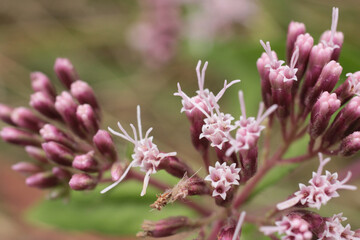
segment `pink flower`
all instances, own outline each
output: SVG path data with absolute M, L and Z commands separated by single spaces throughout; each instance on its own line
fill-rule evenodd
M 338 180 L 338 174 L 336 173 L 333 174 L 327 171 L 324 176 L 323 174 L 322 176 L 323 168 L 330 160 L 330 158 L 323 159 L 323 154 L 319 153 L 320 164 L 318 169 L 316 173 L 314 171 L 313 174 L 312 179 L 309 180 L 310 185 L 306 186 L 303 184 L 299 184 L 300 190 L 294 193 L 294 197 L 276 205 L 279 210 L 283 210 L 291 207 L 299 203 L 299 202 L 303 205 L 308 207 L 320 209 L 321 206 L 324 205 L 331 199 L 339 196 L 337 190 L 341 189 L 356 190 L 356 186 L 346 185 L 346 181 L 347 183 L 351 177 L 351 172 L 341 181 Z
M 221 164 L 218 162 L 216 162 L 215 167 L 209 167 L 209 172 L 210 174 L 204 179 L 211 182 L 211 185 L 214 189 L 212 196 L 214 197 L 219 196 L 223 198 L 225 201 L 226 197 L 226 193 L 231 187 L 231 185 L 239 185 L 238 179 L 239 181 L 240 179 L 239 173 L 241 170 L 240 168 L 236 168 L 236 164 L 234 163 L 229 166 L 227 166 L 225 162 Z
M 313 235 L 311 231 L 310 230 L 310 224 L 299 216 L 295 215 L 291 215 L 293 216 L 283 216 L 283 218 L 279 221 L 274 222 L 278 226 L 266 226 L 260 227 L 260 231 L 264 233 L 266 235 L 270 235 L 276 233 L 283 235 L 280 240 L 311 240 Z
M 130 136 L 118 121 L 118 126 L 123 133 L 120 133 L 115 131 L 109 127 L 109 131 L 118 136 L 134 144 L 134 152 L 132 155 L 133 160 L 119 179 L 111 185 L 100 192 L 105 193 L 114 187 L 118 184 L 125 178 L 129 171 L 131 167 L 140 167 L 140 170 L 146 173 L 144 180 L 143 190 L 142 188 L 141 196 L 145 195 L 148 184 L 150 178 L 150 174 L 153 174 L 157 172 L 157 168 L 162 160 L 167 157 L 176 155 L 176 152 L 165 153 L 161 153 L 153 142 L 153 137 L 148 137 L 153 128 L 148 129 L 144 137 L 143 138 L 142 131 L 141 121 L 140 114 L 140 105 L 137 108 L 138 134 L 136 129 L 132 123 L 130 125 L 133 131 L 134 138 L 130 137 Z
M 360 240 L 360 238 L 359 238 L 355 236 L 355 232 L 351 230 L 351 227 L 348 223 L 345 227 L 340 223 L 348 218 L 342 217 L 342 213 L 339 214 L 337 214 L 330 218 L 326 219 L 324 232 L 320 234 L 319 239 L 320 240 Z

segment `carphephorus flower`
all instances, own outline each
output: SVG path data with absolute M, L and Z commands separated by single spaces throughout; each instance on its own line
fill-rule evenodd
M 159 165 L 163 159 L 172 156 L 176 156 L 176 152 L 165 153 L 161 153 L 153 142 L 153 137 L 149 135 L 153 128 L 149 128 L 146 133 L 143 137 L 141 119 L 140 106 L 137 106 L 137 116 L 138 127 L 137 131 L 135 127 L 132 123 L 130 125 L 132 129 L 134 137 L 132 138 L 126 131 L 118 121 L 118 126 L 122 133 L 117 132 L 109 127 L 109 131 L 115 135 L 120 137 L 134 144 L 134 152 L 132 155 L 132 162 L 128 166 L 125 171 L 119 179 L 108 187 L 101 191 L 101 193 L 105 193 L 117 185 L 125 178 L 132 167 L 140 167 L 140 171 L 147 172 L 144 179 L 143 188 L 141 192 L 141 196 L 145 195 L 146 191 L 150 178 L 150 174 L 153 174 L 157 172 Z

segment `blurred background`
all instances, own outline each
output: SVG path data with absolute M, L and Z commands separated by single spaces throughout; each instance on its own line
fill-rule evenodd
M 53 65 L 56 57 L 65 57 L 71 60 L 83 80 L 88 82 L 95 90 L 104 112 L 104 127 L 116 125 L 118 120 L 125 124 L 135 122 L 136 104 L 142 107 L 143 127 L 154 127 L 155 142 L 165 151 L 177 151 L 180 156 L 190 162 L 199 157 L 190 141 L 186 116 L 180 113 L 181 104 L 179 98 L 173 96 L 177 82 L 181 82 L 182 89 L 190 95 L 197 89 L 195 67 L 199 59 L 209 61 L 205 86 L 215 92 L 221 89 L 224 80 L 242 79 L 242 81 L 226 93 L 220 104 L 223 110 L 238 116 L 240 112 L 236 93 L 240 88 L 244 91 L 248 113 L 254 115 L 260 100 L 260 84 L 255 63 L 262 51 L 259 40 L 269 41 L 279 57 L 284 59 L 287 25 L 292 20 L 304 22 L 309 33 L 317 40 L 324 30 L 330 29 L 332 6 L 340 7 L 338 30 L 344 32 L 345 40 L 339 62 L 344 68 L 342 81 L 346 73 L 360 70 L 360 6 L 357 0 L 315 0 L 290 1 L 284 0 L 147 0 L 97 1 L 93 0 L 61 1 L 32 0 L 22 1 L 0 0 L 0 102 L 16 107 L 28 104 L 31 92 L 29 74 L 33 71 L 42 71 L 52 78 L 58 90 L 62 89 L 53 72 Z M 118 188 L 107 196 L 100 196 L 97 190 L 90 193 L 74 193 L 69 204 L 62 201 L 43 201 L 47 193 L 25 186 L 24 177 L 10 169 L 12 164 L 28 157 L 22 149 L 0 142 L 0 239 L 51 239 L 95 239 L 131 239 L 140 228 L 142 219 L 156 219 L 180 213 L 194 216 L 192 212 L 186 212 L 178 205 L 171 206 L 163 213 L 149 211 L 148 205 L 154 201 L 153 196 L 138 198 L 141 186 L 131 182 Z M 307 181 L 319 162 L 312 161 L 296 168 L 293 172 L 259 195 L 247 206 L 251 211 L 256 204 L 269 205 L 281 200 L 290 193 L 297 189 L 297 183 Z M 320 211 L 326 216 L 343 211 L 354 229 L 360 228 L 360 192 L 342 192 L 342 197 L 332 201 Z M 329 170 L 343 169 L 353 163 L 360 155 L 350 159 L 335 159 L 328 166 Z M 291 151 L 295 154 L 305 151 L 306 139 Z M 152 190 L 147 195 L 155 195 L 158 191 Z M 352 183 L 360 185 L 359 178 Z M 123 142 L 117 141 L 120 146 Z

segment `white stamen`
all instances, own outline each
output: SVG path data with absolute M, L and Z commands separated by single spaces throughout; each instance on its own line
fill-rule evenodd
M 122 126 L 120 122 L 117 123 L 117 124 L 119 128 L 128 139 L 126 140 L 133 142 L 135 144 L 134 138 L 133 140 L 130 136 Z
M 299 57 L 299 48 L 300 47 L 296 46 L 295 50 L 292 55 L 290 65 L 290 67 L 293 71 L 294 69 Z
M 239 219 L 236 226 L 232 240 L 236 240 L 240 233 L 241 227 L 245 219 L 246 214 L 247 213 L 243 211 L 240 215 Z
M 242 91 L 239 91 L 238 96 L 239 94 L 239 99 L 241 111 L 243 118 L 246 119 L 246 109 L 245 105 L 244 96 Z
M 319 167 L 317 171 L 317 175 L 319 178 L 321 174 L 322 174 L 324 166 L 332 159 L 329 158 L 323 159 L 323 155 L 324 154 L 320 153 L 318 154 L 320 163 Z
M 138 142 L 136 130 L 133 124 L 130 124 L 130 128 L 131 127 L 133 131 L 134 137 L 135 142 Z
M 332 16 L 331 33 L 330 42 L 329 40 L 331 47 L 334 44 L 333 41 L 336 31 L 338 22 L 339 14 L 339 9 L 334 7 L 333 6 Z
M 268 108 L 262 116 L 258 119 L 257 120 L 257 124 L 260 124 L 263 120 L 269 116 L 277 109 L 278 105 L 274 104 L 272 106 Z
M 120 137 L 124 139 L 133 143 L 134 145 L 135 143 L 135 141 L 131 138 L 128 136 L 126 136 L 116 131 L 109 127 L 108 126 L 108 130 L 115 135 Z
M 204 85 L 202 84 L 201 79 L 200 66 L 201 68 L 201 60 L 199 60 L 197 65 L 196 67 L 196 71 L 198 80 L 198 84 L 200 92 L 204 91 L 203 90 Z
M 145 135 L 145 138 L 143 139 L 147 139 L 150 133 L 153 129 L 152 127 L 148 129 Z
M 261 40 L 260 39 L 260 43 L 263 47 L 265 51 L 268 55 L 271 63 L 271 65 L 273 65 L 275 61 L 274 60 L 271 49 L 270 43 L 268 42 L 266 42 L 266 44 Z
M 140 139 L 140 140 L 144 139 L 142 137 L 142 131 L 141 116 L 140 107 L 138 104 L 137 109 L 137 114 L 138 128 Z
M 300 195 L 293 197 L 287 200 L 277 204 L 277 209 L 281 211 L 282 210 L 292 207 L 298 203 L 303 196 L 301 193 Z
M 143 187 L 142 191 L 140 195 L 143 196 L 147 193 L 146 192 L 150 178 L 150 174 L 152 173 L 152 169 L 151 169 L 147 171 L 145 176 L 144 179 Z
M 222 90 L 217 94 L 215 98 L 217 103 L 218 100 L 219 102 L 219 100 L 223 95 L 227 89 L 231 86 L 236 83 L 239 83 L 241 80 L 238 79 L 236 80 L 231 81 L 228 85 L 227 82 L 227 80 L 224 81 L 224 86 Z

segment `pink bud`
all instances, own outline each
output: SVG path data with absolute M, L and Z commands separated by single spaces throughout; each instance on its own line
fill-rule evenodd
M 12 166 L 12 170 L 25 174 L 32 174 L 40 172 L 43 170 L 40 166 L 29 162 L 19 162 L 13 165 Z
M 54 167 L 52 168 L 52 172 L 59 180 L 66 181 L 64 180 L 68 181 L 71 177 L 72 176 L 70 172 L 67 170 L 61 167 Z
M 36 132 L 38 132 L 41 127 L 46 123 L 43 121 L 35 115 L 34 115 L 32 111 L 24 107 L 19 107 L 14 109 L 11 115 L 11 119 L 17 126 Z
M 147 236 L 156 238 L 161 237 L 171 236 L 176 234 L 191 227 L 191 221 L 186 217 L 180 216 L 176 216 L 178 217 L 171 217 L 155 222 L 149 221 L 145 221 L 142 225 L 143 232 L 139 232 L 136 237 L 147 237 Z
M 36 92 L 30 96 L 30 106 L 45 116 L 51 119 L 61 119 L 61 117 L 55 108 L 55 105 L 53 97 L 49 96 L 47 93 L 43 92 Z
M 10 124 L 11 125 L 15 125 L 11 119 L 11 115 L 13 110 L 12 108 L 6 105 L 0 103 L 0 119 L 6 123 Z
M 352 124 L 359 120 L 360 116 L 360 97 L 356 97 L 352 98 L 347 105 L 343 108 L 341 110 L 337 115 L 333 122 L 325 133 L 323 137 L 323 141 L 322 146 L 326 148 L 337 142 L 339 140 L 344 137 L 345 133 L 351 131 Z
M 360 132 L 358 131 L 351 134 L 342 140 L 340 147 L 340 154 L 344 156 L 350 156 L 354 154 L 360 150 Z
M 297 46 L 299 50 L 299 57 L 297 62 L 295 66 L 298 70 L 296 74 L 298 80 L 295 85 L 298 85 L 303 76 L 304 73 L 307 66 L 311 50 L 313 46 L 314 41 L 310 34 L 306 33 L 307 34 L 302 34 L 298 36 L 294 45 L 295 50 Z
M 29 156 L 38 161 L 42 163 L 48 163 L 48 161 L 46 157 L 44 150 L 38 147 L 30 146 L 26 146 L 25 149 Z
M 86 82 L 79 80 L 77 80 L 77 81 L 71 84 L 71 94 L 78 100 L 80 104 L 89 104 L 97 113 L 99 110 L 99 106 L 93 90 Z
M 163 169 L 169 173 L 170 174 L 176 177 L 181 178 L 183 177 L 185 173 L 192 174 L 192 171 L 185 163 L 181 162 L 178 158 L 174 156 L 170 156 L 163 159 L 160 163 L 158 167 L 158 169 Z
M 87 172 L 97 172 L 99 169 L 98 163 L 94 157 L 94 151 L 91 151 L 86 154 L 81 155 L 77 155 L 74 159 L 73 163 L 72 164 L 73 167 L 79 170 Z
M 26 131 L 12 127 L 5 127 L 1 130 L 0 134 L 1 138 L 5 141 L 9 143 L 26 146 L 27 145 L 36 146 L 40 146 L 40 138 L 36 135 Z
M 295 40 L 296 42 L 297 38 L 300 34 L 304 34 L 306 30 L 305 27 L 306 26 L 302 23 L 291 21 L 288 27 L 287 38 L 286 48 L 287 50 L 287 62 L 290 63 L 290 61 L 294 48 Z
M 79 79 L 78 76 L 78 75 L 74 67 L 70 61 L 68 59 L 64 58 L 57 58 L 55 62 L 54 69 L 55 72 L 58 78 L 66 88 L 70 89 L 71 84 L 77 80 Z
M 69 182 L 69 186 L 74 190 L 80 191 L 83 190 L 89 190 L 94 189 L 97 184 L 97 180 L 89 175 L 84 173 L 79 173 L 81 174 L 74 174 L 70 180 Z
M 53 99 L 55 98 L 56 94 L 55 88 L 54 87 L 48 77 L 44 74 L 40 72 L 34 72 L 30 74 L 31 84 L 32 87 L 35 92 L 43 92 L 43 93 L 48 95 Z
M 55 142 L 59 143 L 69 148 L 74 149 L 76 148 L 76 144 L 73 138 L 69 135 L 65 133 L 64 132 L 53 125 L 49 124 L 45 124 L 42 129 L 39 130 L 40 134 L 45 141 L 48 142 L 52 141 Z
M 98 119 L 97 119 L 93 109 L 89 104 L 82 104 L 84 105 L 79 105 L 77 108 L 76 114 L 78 122 L 86 133 L 91 136 L 92 136 L 97 132 L 99 128 L 99 124 Z
M 241 172 L 240 171 L 241 175 L 240 181 L 243 183 L 246 182 L 257 172 L 258 158 L 258 150 L 257 146 L 252 148 L 247 151 L 240 153 L 239 158 L 240 156 Z
M 111 167 L 111 177 L 114 182 L 120 179 L 120 178 L 123 174 L 125 171 L 126 167 L 124 163 L 119 161 L 117 161 L 113 163 Z
M 114 162 L 117 158 L 117 153 L 115 148 L 114 143 L 111 136 L 107 131 L 103 130 L 98 130 L 98 132 L 94 135 L 93 140 L 94 144 L 101 154 L 110 159 Z
M 341 104 L 340 100 L 338 100 L 336 94 L 334 93 L 330 94 L 327 92 L 323 92 L 320 96 L 319 98 L 312 109 L 310 122 L 309 129 L 309 133 L 312 139 L 314 139 L 321 135 L 326 129 L 329 123 L 331 116 L 339 109 Z
M 47 158 L 61 165 L 67 166 L 71 166 L 72 165 L 73 157 L 73 152 L 68 148 L 63 145 L 57 143 L 52 141 L 41 144 L 46 154 Z
M 26 184 L 31 187 L 41 188 L 50 188 L 55 186 L 58 185 L 59 182 L 57 178 L 50 172 L 41 172 L 36 174 L 29 176 L 31 177 L 26 178 Z
M 321 73 L 323 68 L 331 59 L 331 55 L 333 51 L 332 48 L 324 46 L 324 45 L 320 43 L 320 44 L 316 45 L 312 48 L 310 53 L 308 67 L 305 78 L 304 83 L 303 83 L 300 95 L 300 103 L 304 105 L 305 103 L 305 99 L 309 90 L 314 86 Z
M 83 132 L 81 130 L 79 124 L 77 120 L 76 112 L 78 105 L 74 100 L 70 94 L 68 92 L 64 91 L 60 95 L 56 97 L 55 107 L 71 130 L 75 133 L 81 137 L 85 136 Z
M 334 61 L 331 61 L 325 65 L 314 87 L 308 89 L 308 93 L 305 99 L 305 103 L 306 107 L 310 110 L 322 92 L 326 91 L 331 92 L 335 86 L 339 79 L 343 68 L 340 65 L 340 64 Z
M 354 73 L 350 73 L 346 74 L 347 78 L 343 84 L 342 84 L 336 89 L 333 91 L 339 96 L 337 97 L 341 100 L 342 104 L 346 103 L 349 100 L 354 96 L 360 94 L 360 71 L 358 71 Z
M 265 51 L 257 61 L 257 68 L 260 75 L 261 81 L 261 88 L 263 101 L 266 107 L 270 107 L 272 104 L 271 93 L 271 89 L 269 77 L 270 70 L 268 67 L 264 67 L 270 65 L 271 61 L 269 56 Z M 278 59 L 276 53 L 273 51 L 271 51 L 273 59 L 277 60 Z

